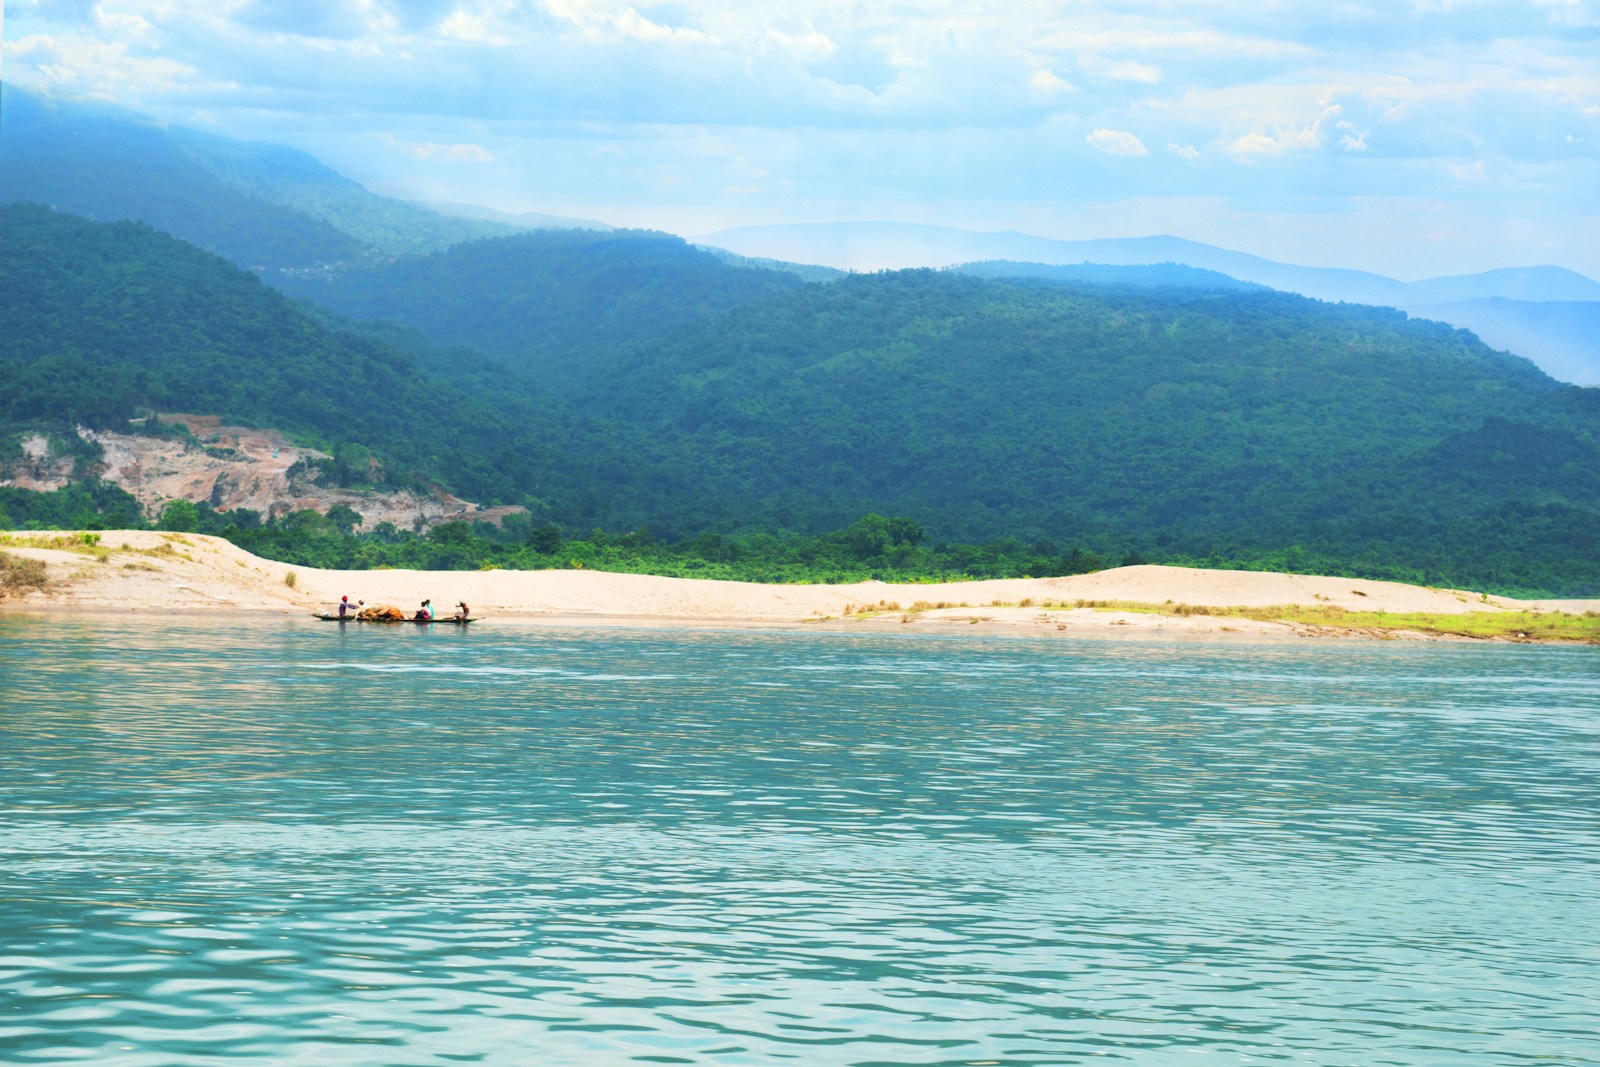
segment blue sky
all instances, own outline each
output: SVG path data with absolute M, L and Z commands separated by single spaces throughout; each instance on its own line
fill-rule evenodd
M 1600 279 L 1600 0 L 1281 0 L 998 2 L 799 0 L 633 0 L 13 0 L 4 6 L 3 78 L 28 87 L 109 100 L 168 121 L 302 148 L 385 194 L 574 215 L 692 234 L 740 224 L 848 220 L 923 222 L 1072 239 L 1168 233 L 1297 263 L 1365 268 L 1405 279 L 1535 263 L 1558 263 Z

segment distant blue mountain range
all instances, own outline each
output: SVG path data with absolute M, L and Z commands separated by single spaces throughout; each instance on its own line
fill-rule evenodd
M 610 229 L 602 222 L 534 213 L 513 215 L 470 205 L 421 205 L 380 197 L 303 152 L 280 145 L 250 143 L 170 126 L 113 106 L 52 99 L 0 84 L 0 202 L 33 201 L 92 219 L 138 219 L 273 278 L 344 264 L 445 249 L 464 242 L 531 229 Z M 807 280 L 826 280 L 835 268 L 957 267 L 968 273 L 1152 287 L 1226 288 L 1247 283 L 1325 300 L 1386 306 L 1474 331 L 1488 343 L 1527 358 L 1557 380 L 1600 387 L 1600 282 L 1561 267 L 1534 266 L 1407 282 L 1368 272 L 1292 265 L 1170 236 L 1062 242 L 1013 232 L 981 233 L 947 227 L 894 223 L 832 223 L 745 227 L 694 237 L 736 266 L 786 269 Z
M 1015 268 L 1032 263 L 1045 278 L 1064 265 L 1136 266 L 1178 264 L 1321 300 L 1387 306 L 1477 332 L 1489 343 L 1529 359 L 1554 378 L 1580 385 L 1600 386 L 1600 332 L 1592 327 L 1600 317 L 1600 282 L 1559 266 L 1532 266 L 1405 282 L 1370 272 L 1291 265 L 1172 236 L 1065 241 L 1009 232 L 983 233 L 947 227 L 897 223 L 865 222 L 741 227 L 700 235 L 692 240 L 743 255 L 854 269 L 941 267 L 1008 261 L 1009 273 L 1029 273 Z

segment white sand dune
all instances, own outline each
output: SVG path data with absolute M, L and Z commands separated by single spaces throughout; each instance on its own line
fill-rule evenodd
M 938 626 L 1027 628 L 1053 632 L 1110 627 L 1190 633 L 1295 634 L 1295 626 L 1241 619 L 1073 608 L 1076 601 L 1120 601 L 1174 606 L 1257 607 L 1297 604 L 1394 613 L 1545 610 L 1600 611 L 1600 601 L 1533 601 L 1369 580 L 1144 565 L 1067 577 L 992 580 L 939 584 L 777 585 L 673 578 L 579 570 L 439 572 L 393 570 L 339 571 L 304 568 L 262 559 L 215 537 L 116 531 L 101 534 L 101 556 L 47 547 L 3 546 L 8 553 L 46 562 L 50 587 L 0 602 L 0 611 L 94 611 L 180 613 L 209 610 L 294 614 L 331 610 L 341 596 L 413 610 L 425 598 L 443 615 L 464 599 L 476 616 L 556 622 L 614 620 L 663 623 L 821 623 L 863 610 L 882 612 L 865 624 Z

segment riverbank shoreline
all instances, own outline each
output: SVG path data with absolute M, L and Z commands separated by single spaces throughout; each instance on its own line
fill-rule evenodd
M 774 585 L 577 570 L 437 572 L 395 570 L 339 571 L 300 567 L 256 557 L 217 537 L 146 531 L 106 531 L 93 535 L 49 532 L 0 535 L 0 552 L 31 562 L 38 584 L 12 587 L 0 601 L 0 614 L 129 613 L 181 616 L 234 613 L 303 615 L 332 610 L 342 596 L 412 612 L 427 598 L 439 616 L 449 616 L 458 600 L 469 603 L 475 616 L 557 625 L 766 626 L 1062 634 L 1097 632 L 1230 637 L 1371 637 L 1413 639 L 1542 640 L 1532 626 L 1518 631 L 1514 617 L 1600 612 L 1600 600 L 1525 601 L 1479 593 L 1360 579 L 1143 565 L 1072 576 L 926 584 Z M 1481 632 L 1410 626 L 1418 618 L 1467 618 L 1502 624 Z

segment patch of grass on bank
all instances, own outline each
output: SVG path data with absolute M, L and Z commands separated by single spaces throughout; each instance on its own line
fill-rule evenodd
M 100 548 L 101 534 L 93 532 L 42 533 L 22 533 L 0 534 L 0 546 L 48 549 L 94 555 L 104 550 Z
M 1600 611 L 1575 614 L 1555 611 L 1539 612 L 1402 613 L 1379 611 L 1353 611 L 1330 606 L 1280 605 L 1257 608 L 1102 600 L 1076 600 L 1041 607 L 1074 608 L 1222 618 L 1244 618 L 1267 622 L 1282 622 L 1330 630 L 1345 630 L 1378 634 L 1401 631 L 1476 639 L 1566 641 L 1600 644 Z
M 0 596 L 12 595 L 46 588 L 49 584 L 46 565 L 38 560 L 16 557 L 4 552 L 0 552 Z
M 93 531 L 55 533 L 22 533 L 0 534 L 0 547 L 34 548 L 69 552 L 90 557 L 99 562 L 106 562 L 114 555 L 127 555 L 190 560 L 194 557 L 173 546 L 180 545 L 192 548 L 194 543 L 181 535 L 168 533 L 163 535 L 162 541 L 153 547 L 143 548 L 124 545 L 115 547 L 103 545 L 101 534 Z
M 1434 635 L 1481 639 L 1567 641 L 1600 644 L 1600 613 L 1588 612 L 1580 615 L 1561 612 L 1474 612 L 1461 614 L 1373 612 L 1294 606 L 1275 617 L 1281 620 L 1323 628 L 1376 632 L 1413 631 Z M 1253 618 L 1266 618 L 1268 609 L 1239 609 L 1235 614 Z
M 1265 607 L 1230 607 L 1101 599 L 1043 600 L 1028 599 L 1018 602 L 990 601 L 987 608 L 1034 608 L 1041 611 L 1088 610 L 1193 617 L 1237 618 L 1298 625 L 1326 631 L 1344 631 L 1381 636 L 1404 630 L 1430 635 L 1489 640 L 1577 642 L 1600 645 L 1600 611 L 1575 614 L 1556 611 L 1545 612 L 1397 613 L 1381 611 L 1353 611 L 1330 606 L 1280 605 Z M 868 619 L 891 613 L 900 614 L 902 622 L 912 622 L 931 610 L 974 608 L 972 603 L 917 601 L 904 611 L 898 603 L 849 604 L 840 612 L 843 618 Z M 990 617 L 962 618 L 966 621 L 986 621 Z

